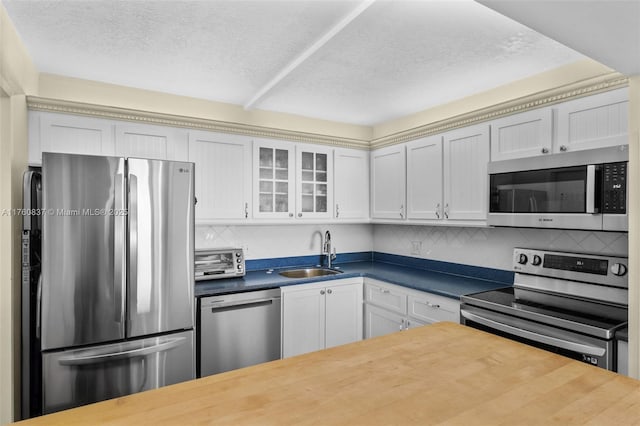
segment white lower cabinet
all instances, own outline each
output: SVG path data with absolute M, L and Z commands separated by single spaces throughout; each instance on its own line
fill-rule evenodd
M 446 321 L 459 322 L 459 301 L 430 293 L 414 290 L 377 280 L 367 278 L 364 283 L 365 297 L 364 318 L 365 338 L 370 338 L 408 329 L 440 321 Z
M 362 339 L 363 328 L 362 324 L 363 314 L 363 278 L 351 278 L 341 280 L 282 287 L 282 353 L 284 358 L 357 341 Z

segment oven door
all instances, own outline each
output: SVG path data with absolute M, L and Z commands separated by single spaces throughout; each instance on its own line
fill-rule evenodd
M 594 165 L 578 165 L 580 166 L 563 167 L 548 169 L 493 173 L 489 175 L 490 195 L 490 202 L 488 220 L 490 225 L 578 229 L 602 230 L 601 201 L 601 167 Z
M 542 324 L 532 321 L 471 306 L 463 306 L 460 311 L 462 324 L 517 341 L 606 369 L 615 371 L 612 341 L 599 339 L 559 328 Z

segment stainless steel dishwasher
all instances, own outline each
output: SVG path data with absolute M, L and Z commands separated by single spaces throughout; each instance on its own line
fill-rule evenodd
M 200 298 L 199 345 L 199 373 L 202 377 L 281 358 L 281 301 L 280 288 L 272 289 Z

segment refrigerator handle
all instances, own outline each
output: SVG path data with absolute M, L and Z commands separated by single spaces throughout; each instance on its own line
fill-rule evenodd
M 137 290 L 137 272 L 138 260 L 137 256 L 138 250 L 138 193 L 137 176 L 130 173 L 129 176 L 129 254 L 129 278 L 130 294 L 134 294 Z
M 42 274 L 39 274 L 36 292 L 36 338 L 39 339 L 41 338 L 41 319 L 42 285 Z
M 125 233 L 126 218 L 124 214 L 125 210 L 125 201 L 126 197 L 125 188 L 125 179 L 123 173 L 117 173 L 115 181 L 115 186 L 114 239 L 113 252 L 114 258 L 114 299 L 116 304 L 115 315 L 115 321 L 119 323 L 124 323 L 124 300 L 123 293 L 126 281 L 125 264 L 126 260 L 125 239 L 126 231 Z
M 72 355 L 60 358 L 58 362 L 62 365 L 83 365 L 101 363 L 146 356 L 151 354 L 168 351 L 185 343 L 185 337 L 171 338 L 152 346 L 143 346 L 128 350 L 111 352 L 82 355 Z

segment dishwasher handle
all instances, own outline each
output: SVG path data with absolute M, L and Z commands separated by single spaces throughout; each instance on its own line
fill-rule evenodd
M 245 309 L 254 307 L 271 305 L 278 298 L 269 298 L 267 299 L 252 299 L 243 301 L 239 300 L 236 301 L 226 302 L 224 300 L 209 302 L 206 308 L 208 309 L 210 308 L 212 312 L 216 312 L 221 310 L 238 309 Z

